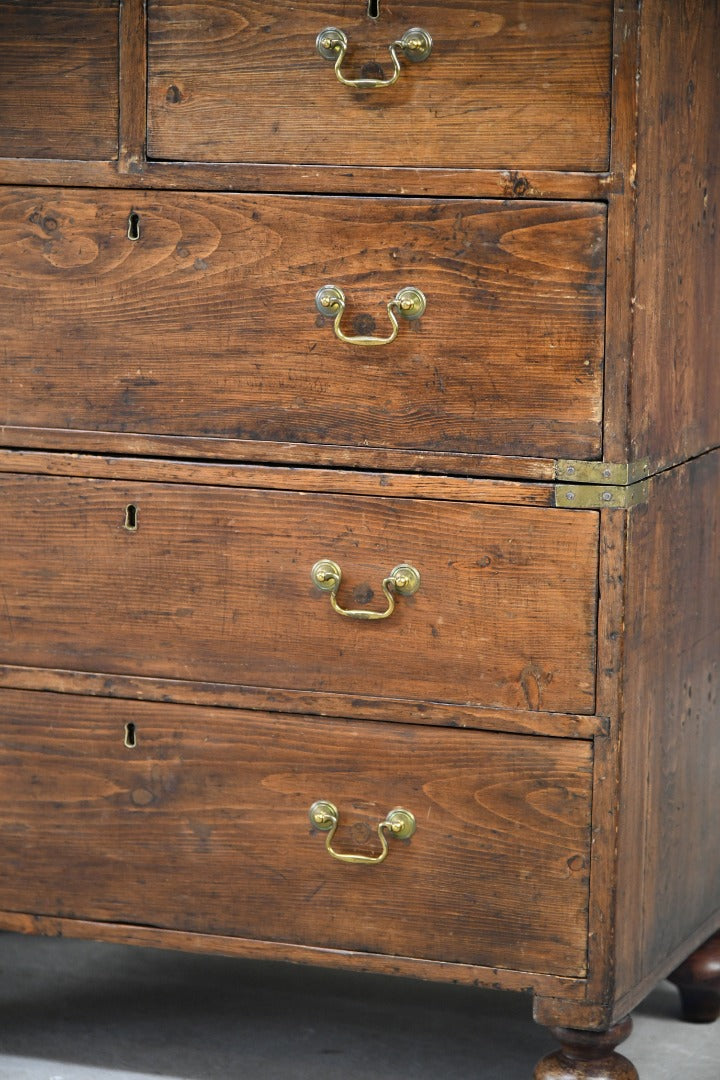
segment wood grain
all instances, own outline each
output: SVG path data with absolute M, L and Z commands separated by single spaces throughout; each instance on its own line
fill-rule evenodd
M 403 723 L 577 739 L 591 739 L 598 734 L 607 734 L 608 724 L 604 717 L 530 710 L 503 709 L 401 700 L 384 697 L 251 687 L 216 683 L 110 674 L 106 672 L 83 672 L 0 664 L 0 687 L 19 689 L 215 707 L 253 709 L 269 712 L 297 713 L 328 717 Z
M 0 911 L 0 929 L 10 932 L 83 940 L 96 940 L 113 943 L 261 960 L 320 965 L 326 968 L 402 976 L 477 987 L 486 986 L 528 993 L 534 990 L 562 993 L 568 1001 L 581 998 L 585 983 L 580 979 L 483 966 L 446 963 L 410 957 L 319 948 L 288 943 L 164 929 L 149 926 L 41 916 L 26 913 Z
M 635 295 L 635 351 L 632 370 L 630 430 L 634 457 L 650 456 L 657 468 L 673 464 L 720 445 L 720 386 L 717 345 L 720 329 L 720 243 L 718 239 L 718 217 L 720 213 L 720 48 L 720 4 L 715 0 L 691 0 L 678 4 L 649 0 L 643 6 L 641 33 L 641 105 L 638 143 L 637 276 Z
M 534 1080 L 623 1080 L 639 1080 L 638 1072 L 627 1058 L 615 1052 L 615 1048 L 630 1036 L 632 1029 L 631 1017 L 625 1017 L 608 1030 L 598 1031 L 586 1031 L 556 1026 L 552 1026 L 552 1034 L 561 1045 L 561 1050 L 545 1057 L 539 1062 L 534 1071 Z
M 594 701 L 598 516 L 596 512 L 446 503 L 438 501 L 250 490 L 5 474 L 0 482 L 5 518 L 2 558 L 5 599 L 1 661 L 12 664 L 465 704 L 592 714 Z M 385 609 L 380 583 L 398 563 L 411 562 L 422 574 L 422 588 L 412 597 L 399 597 L 395 614 L 385 622 L 359 622 L 338 616 L 309 577 L 314 562 L 330 556 L 344 569 L 339 602 L 346 607 Z M 137 532 L 124 529 L 126 505 L 137 508 Z
M 554 507 L 554 485 L 548 484 L 488 479 L 379 472 L 362 472 L 358 470 L 294 468 L 138 458 L 123 458 L 0 449 L 0 472 L 154 481 L 201 485 L 381 496 L 396 496 L 458 502 Z
M 603 442 L 603 459 L 612 462 L 632 461 L 629 442 L 629 413 L 630 367 L 633 360 L 633 332 L 636 256 L 635 244 L 638 104 L 640 73 L 639 40 L 640 3 L 616 3 L 613 42 L 613 80 L 611 146 L 611 171 L 624 179 L 622 187 L 608 195 L 607 282 Z
M 614 1009 L 615 970 L 617 923 L 617 836 L 620 814 L 620 795 L 619 784 L 623 731 L 620 720 L 622 715 L 627 538 L 628 525 L 632 512 L 608 511 L 601 514 L 598 583 L 598 634 L 596 710 L 608 720 L 608 737 L 595 739 L 595 768 L 593 798 L 593 848 L 590 901 L 590 924 L 588 944 L 588 977 L 585 1006 L 574 1014 L 566 1006 L 559 1009 L 555 1003 L 536 1004 L 536 1013 L 543 1011 L 550 1016 L 549 1025 L 606 1029 L 626 1013 L 617 1014 Z M 641 797 L 641 784 L 622 793 L 623 807 Z
M 648 967 L 646 974 L 621 996 L 617 998 L 614 1007 L 615 1015 L 622 1016 L 628 1008 L 633 1008 L 640 1002 L 673 970 L 684 962 L 695 950 L 700 948 L 710 935 L 714 935 L 720 922 L 717 913 L 714 914 L 702 924 L 695 927 L 690 935 L 686 938 L 668 955 L 661 957 L 653 967 Z
M 590 743 L 376 724 L 279 717 L 6 691 L 0 699 L 0 770 L 4 794 L 0 814 L 5 872 L 0 883 L 0 908 L 29 907 L 38 914 L 151 924 L 189 931 L 262 938 L 336 948 L 575 975 L 584 973 L 589 853 L 589 818 L 592 747 Z M 340 809 L 341 825 L 334 843 L 339 850 L 372 854 L 379 847 L 374 828 L 395 805 L 413 810 L 419 826 L 409 842 L 392 841 L 390 856 L 380 867 L 337 864 L 325 851 L 325 836 L 310 828 L 307 809 L 318 798 L 331 799 Z M 126 723 L 135 723 L 137 747 L 124 747 Z
M 122 0 L 120 8 L 119 37 L 119 150 L 117 166 L 119 171 L 133 175 L 140 171 L 146 158 L 147 51 L 146 0 Z
M 590 457 L 600 452 L 606 211 L 602 205 L 304 198 L 218 195 L 7 190 L 0 197 L 0 215 L 5 259 L 0 268 L 0 316 L 8 326 L 0 421 L 8 425 L 396 448 L 448 452 Z M 429 298 L 424 318 L 404 325 L 393 345 L 368 350 L 342 344 L 315 307 L 315 290 L 332 280 L 348 294 L 345 333 L 388 334 L 387 302 L 405 285 L 416 284 Z M 127 218 L 132 209 L 140 215 L 140 241 L 127 240 Z
M 386 4 L 378 20 L 368 19 L 366 4 L 352 0 L 288 5 L 280 0 L 229 0 L 188 3 L 183 0 L 149 0 L 149 155 L 157 158 L 206 161 L 272 162 L 388 166 L 547 168 L 595 171 L 608 168 L 611 23 L 611 0 L 548 1 L 530 4 L 512 0 L 493 0 L 481 8 L 467 0 L 419 0 Z M 426 63 L 407 64 L 394 87 L 362 92 L 339 85 L 331 65 L 315 51 L 315 36 L 327 26 L 340 26 L 349 37 L 348 76 L 387 77 L 390 67 L 387 45 L 412 27 L 422 26 L 434 37 L 433 53 Z
M 0 38 L 2 42 L 2 64 L 0 68 L 0 157 L 106 159 L 118 156 L 118 0 L 1 0 L 0 5 Z
M 136 455 L 142 457 L 195 460 L 201 467 L 206 462 L 282 463 L 305 468 L 330 464 L 339 468 L 387 471 L 435 476 L 453 474 L 478 479 L 502 478 L 512 481 L 553 481 L 555 477 L 555 460 L 543 458 L 490 455 L 439 454 L 422 451 L 375 449 L 331 445 L 237 441 L 176 436 L 151 436 L 144 434 L 106 432 L 0 425 L 0 444 L 9 453 L 60 451 L 84 452 L 90 455 Z
M 374 168 L 349 168 L 336 166 L 198 163 L 133 160 L 132 172 L 122 172 L 122 164 L 115 161 L 80 162 L 64 159 L 0 158 L 0 183 L 16 185 L 168 190 L 191 190 L 323 194 L 365 194 L 369 191 L 397 196 L 476 197 L 518 199 L 542 199 L 605 200 L 611 192 L 622 191 L 624 184 L 621 174 L 562 172 L 550 170 Z
M 702 926 L 707 936 L 720 925 L 720 849 L 711 839 L 717 816 L 717 793 L 720 786 L 720 743 L 718 739 L 720 660 L 720 450 L 653 479 L 648 504 L 630 515 L 628 545 L 624 729 L 618 881 L 618 997 L 638 986 L 650 972 L 659 978 L 677 964 L 676 950 Z

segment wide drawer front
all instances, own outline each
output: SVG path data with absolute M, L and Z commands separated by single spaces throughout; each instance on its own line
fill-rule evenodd
M 5 591 L 0 663 L 348 694 L 590 714 L 594 704 L 598 513 L 528 507 L 163 484 L 7 475 L 0 480 L 4 525 L 0 557 Z M 310 572 L 318 560 L 332 560 L 343 571 L 336 606 L 363 612 L 396 610 L 382 621 L 346 617 L 333 609 L 331 593 L 314 584 Z M 382 584 L 401 563 L 417 569 L 421 586 L 411 595 L 387 580 L 388 598 Z
M 0 423 L 18 426 L 438 451 L 590 458 L 600 455 L 606 211 L 600 204 L 297 197 L 10 189 L 0 194 L 0 317 L 7 337 L 0 373 Z M 394 299 L 407 286 L 422 291 L 428 304 L 421 318 L 404 318 Z M 316 304 L 317 291 L 331 283 L 344 292 L 347 305 L 335 331 L 337 309 Z M 386 339 L 392 332 L 391 315 L 400 326 L 395 341 L 380 346 L 345 342 L 338 337 Z
M 382 724 L 345 722 L 7 691 L 0 698 L 0 908 L 82 919 L 139 923 L 185 930 L 576 976 L 585 973 L 590 844 L 591 742 Z M 417 829 L 408 840 L 390 838 L 384 863 L 346 864 L 327 853 L 325 832 L 310 827 L 309 808 L 320 799 L 336 806 L 340 824 L 330 846 L 340 854 L 374 858 L 382 853 L 377 827 L 398 806 L 414 815 Z
M 529 168 L 603 170 L 608 166 L 610 102 L 612 4 L 609 0 L 493 0 L 480 6 L 470 0 L 417 0 L 411 3 L 386 0 L 330 0 L 322 5 L 269 0 L 261 4 L 237 0 L 149 0 L 148 143 L 150 157 L 186 160 L 462 168 Z M 334 60 L 340 59 L 339 76 L 348 80 L 390 80 L 395 69 L 389 46 L 404 39 L 396 51 L 400 74 L 393 86 L 344 86 L 334 72 Z M 321 31 L 340 30 L 348 46 L 342 58 Z M 326 56 L 316 47 L 318 35 Z

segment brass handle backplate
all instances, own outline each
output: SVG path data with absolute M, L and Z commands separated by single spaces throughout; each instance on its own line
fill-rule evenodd
M 334 62 L 334 68 L 337 79 L 343 85 L 357 89 L 371 89 L 392 86 L 402 73 L 397 50 L 401 50 L 406 59 L 413 62 L 422 62 L 430 56 L 433 42 L 429 33 L 421 28 L 411 28 L 399 39 L 388 45 L 393 64 L 393 73 L 388 79 L 375 79 L 369 78 L 349 79 L 344 76 L 341 69 L 348 47 L 348 37 L 340 28 L 328 27 L 318 34 L 316 41 L 317 52 L 325 59 Z
M 385 820 L 378 824 L 377 831 L 382 850 L 378 855 L 372 856 L 338 852 L 331 846 L 339 823 L 339 813 L 334 804 L 325 800 L 319 800 L 312 804 L 309 811 L 310 820 L 313 826 L 322 831 L 328 831 L 325 848 L 333 858 L 342 862 L 356 864 L 380 864 L 387 858 L 389 851 L 387 835 L 400 839 L 409 839 L 416 831 L 416 820 L 412 813 L 402 808 L 397 808 L 389 812 Z
M 393 329 L 388 337 L 359 336 L 351 337 L 345 334 L 340 325 L 346 306 L 346 298 L 342 289 L 334 285 L 324 285 L 316 294 L 316 307 L 321 314 L 327 317 L 334 317 L 334 331 L 337 338 L 345 344 L 361 346 L 377 346 L 391 344 L 398 336 L 399 324 L 395 311 L 407 320 L 416 320 L 425 313 L 427 302 L 425 296 L 420 290 L 412 286 L 404 287 L 387 303 L 387 312 Z
M 346 617 L 361 620 L 382 620 L 391 616 L 395 608 L 395 593 L 405 596 L 413 595 L 420 586 L 420 574 L 413 566 L 406 564 L 397 565 L 382 582 L 382 588 L 388 604 L 387 609 L 381 612 L 362 609 L 356 610 L 343 609 L 337 602 L 337 595 L 342 577 L 342 571 L 337 563 L 329 559 L 321 559 L 312 567 L 311 576 L 314 584 L 323 591 L 329 592 L 332 609 L 337 613 Z

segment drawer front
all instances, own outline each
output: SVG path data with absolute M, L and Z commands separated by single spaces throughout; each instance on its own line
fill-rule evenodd
M 0 908 L 64 917 L 147 924 L 184 930 L 576 976 L 585 973 L 590 846 L 591 746 L 589 742 L 369 723 L 364 724 L 9 691 L 0 696 L 0 846 L 4 871 L 0 879 Z M 418 825 L 410 840 L 388 839 L 389 854 L 383 863 L 359 865 L 336 861 L 325 849 L 327 834 L 311 828 L 307 811 L 317 799 L 335 803 L 340 823 L 331 845 L 341 854 L 380 855 L 377 826 L 397 806 L 412 812 Z
M 31 476 L 3 476 L 0 482 L 4 519 L 1 561 L 5 592 L 0 661 L 10 664 L 400 699 L 591 714 L 594 708 L 598 513 L 521 506 L 477 505 L 419 500 Z M 321 559 L 335 560 L 343 574 L 336 601 L 343 609 L 387 611 L 381 584 L 399 564 L 411 564 L 422 576 L 415 595 L 397 595 L 394 614 L 379 622 L 345 617 L 332 610 L 330 594 L 313 585 L 310 569 Z
M 0 157 L 83 159 L 115 159 L 118 151 L 118 0 L 0 0 L 0 38 L 2 42 L 2 64 L 0 68 Z
M 6 328 L 6 359 L 0 371 L 0 422 L 8 425 L 298 443 L 593 459 L 601 452 L 606 211 L 600 204 L 558 203 L 511 204 L 488 200 L 398 200 L 15 189 L 0 194 L 4 255 L 0 269 L 0 318 Z M 386 305 L 406 286 L 415 286 L 428 298 L 422 318 L 403 319 L 393 343 L 371 347 L 339 341 L 332 318 L 319 315 L 315 293 L 329 282 L 343 289 L 348 303 L 338 330 L 346 336 L 388 337 L 392 328 Z M 138 240 L 127 239 L 130 211 L 137 213 Z
M 470 0 L 437 0 L 409 3 L 378 0 L 379 18 L 368 18 L 368 0 L 332 0 L 321 5 L 271 0 L 261 4 L 235 0 L 213 0 L 189 4 L 184 0 L 149 0 L 149 155 L 161 159 L 334 165 L 475 168 L 536 168 L 602 171 L 608 168 L 612 5 L 610 0 L 494 0 L 480 6 Z M 388 47 L 412 28 L 424 29 L 434 42 L 428 60 L 414 63 L 398 52 L 402 72 L 394 85 L 375 89 L 352 88 L 338 82 L 333 65 L 316 50 L 316 36 L 330 26 L 341 30 L 347 37 L 347 53 L 340 70 L 347 79 L 387 79 L 394 69 Z

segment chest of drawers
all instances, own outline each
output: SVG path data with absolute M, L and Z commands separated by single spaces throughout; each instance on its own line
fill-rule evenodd
M 0 928 L 274 958 L 529 991 L 564 1048 L 537 1065 L 536 1080 L 626 1080 L 638 1074 L 615 1049 L 630 1031 L 627 1016 L 657 980 L 674 971 L 688 1018 L 712 1020 L 720 1010 L 720 847 L 715 836 L 720 780 L 720 447 L 718 174 L 720 9 L 716 3 L 532 0 L 304 3 L 160 0 L 0 2 L 6 61 L 0 80 L 0 486 L 3 509 L 0 636 Z

